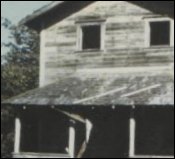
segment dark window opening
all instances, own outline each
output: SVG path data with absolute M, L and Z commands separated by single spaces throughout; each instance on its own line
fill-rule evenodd
M 82 43 L 83 47 L 82 45 L 83 50 L 92 49 L 100 49 L 101 45 L 100 42 L 101 44 L 101 27 L 100 25 L 97 25 L 93 26 L 86 26 L 82 27 L 83 37 L 83 45 Z
M 138 109 L 136 113 L 136 119 L 137 123 L 136 130 L 136 154 L 139 155 L 154 155 L 165 156 L 174 155 L 174 111 L 171 109 L 165 109 L 161 108 L 157 109 L 146 108 L 144 109 Z
M 37 121 L 35 117 L 33 118 L 27 118 L 29 119 L 25 118 L 25 120 L 23 117 L 22 121 L 22 125 L 21 142 L 21 151 L 24 152 L 38 152 L 38 119 Z
M 164 45 L 170 45 L 170 23 L 169 21 L 165 21 L 163 22 L 152 22 L 150 23 L 151 31 L 151 46 Z
M 56 153 L 67 154 L 66 149 L 68 142 L 68 136 L 69 120 L 66 119 L 64 115 L 58 113 L 47 109 L 47 112 L 43 111 L 36 113 L 33 111 L 24 113 L 22 119 L 22 129 L 21 136 L 22 134 L 21 141 L 21 151 L 24 152 L 45 153 Z

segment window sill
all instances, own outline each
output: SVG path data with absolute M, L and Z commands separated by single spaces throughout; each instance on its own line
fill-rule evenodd
M 146 47 L 150 49 L 154 49 L 167 48 L 173 48 L 175 46 L 167 45 L 157 45 L 153 46 L 154 45 Z
M 88 50 L 83 50 L 75 51 L 75 53 L 103 53 L 104 51 L 105 50 L 93 49 L 86 49 Z
M 133 157 L 129 157 L 132 158 L 174 158 L 174 156 L 158 156 L 154 155 L 156 156 L 150 155 L 136 155 Z
M 21 152 L 19 153 L 13 153 L 13 158 L 70 158 L 68 154 L 61 154 L 47 153 L 35 153 L 25 152 Z

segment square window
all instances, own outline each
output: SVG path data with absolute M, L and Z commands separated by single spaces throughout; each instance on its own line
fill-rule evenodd
M 82 29 L 83 38 L 81 39 L 83 40 L 82 43 L 82 48 L 83 50 L 94 49 L 100 49 L 101 47 L 101 26 L 99 25 L 94 25 L 90 26 L 83 26 Z
M 170 21 L 160 21 L 156 22 L 150 22 L 150 28 L 151 32 L 150 39 L 150 44 L 151 46 L 166 45 L 170 45 L 170 27 L 171 29 Z

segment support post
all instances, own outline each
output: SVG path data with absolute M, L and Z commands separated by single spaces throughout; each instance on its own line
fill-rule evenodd
M 130 132 L 129 147 L 129 156 L 130 158 L 134 158 L 135 154 L 135 136 L 136 126 L 136 122 L 134 118 L 132 116 L 130 119 Z
M 71 158 L 74 158 L 75 156 L 75 121 L 73 120 L 70 121 L 69 136 L 69 154 Z
M 87 119 L 86 120 L 86 143 L 88 143 L 90 138 L 91 133 L 93 126 L 91 122 Z
M 15 134 L 14 149 L 14 153 L 19 153 L 20 151 L 21 136 L 21 122 L 19 118 L 16 118 L 15 121 Z

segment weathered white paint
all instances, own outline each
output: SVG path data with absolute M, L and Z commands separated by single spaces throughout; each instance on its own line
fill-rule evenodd
M 171 76 L 172 76 L 173 80 L 174 78 L 174 64 L 171 64 L 170 67 L 169 71 Z
M 160 84 L 155 84 L 157 85 L 150 86 L 136 91 L 126 94 L 125 94 L 120 97 L 124 97 L 122 98 L 127 97 L 128 97 L 139 94 L 143 92 L 148 91 L 154 89 L 155 89 L 161 86 Z
M 104 51 L 106 50 L 105 44 L 106 40 L 106 22 L 105 22 L 101 24 L 101 50 Z
M 86 69 L 80 68 L 76 70 L 76 73 L 79 74 L 84 74 L 82 73 L 91 74 L 126 74 L 130 73 L 131 74 L 136 73 L 140 74 L 144 73 L 144 74 L 146 73 L 150 75 L 152 74 L 150 73 L 153 73 L 155 74 L 156 71 L 156 74 L 163 73 L 165 73 L 169 71 L 169 66 L 158 66 L 160 67 L 154 66 L 149 66 L 151 67 L 147 66 L 149 67 L 129 67 L 125 68 L 127 67 L 111 68 L 98 68 L 88 69 L 88 68 Z
M 174 47 L 174 20 L 171 20 L 171 31 L 170 33 L 171 37 L 171 41 L 170 39 L 171 43 L 171 46 Z
M 46 31 L 44 30 L 42 30 L 40 34 L 40 73 L 39 78 L 40 82 L 39 83 L 40 87 L 44 86 L 45 84 L 45 55 L 46 57 L 45 53 L 46 55 L 46 50 L 45 46 L 46 42 Z
M 75 154 L 75 129 L 73 125 L 76 123 L 74 121 L 70 121 L 72 122 L 70 127 L 69 130 L 69 154 L 71 158 L 74 158 Z
M 119 75 L 125 75 L 121 73 L 128 73 L 138 75 L 149 76 L 160 74 L 164 75 L 168 72 L 166 68 L 169 64 L 173 62 L 173 57 L 174 51 L 172 47 L 168 46 L 163 46 L 151 48 L 145 47 L 145 39 L 150 39 L 143 36 L 148 36 L 145 22 L 149 19 L 155 19 L 162 18 L 162 15 L 158 15 L 137 5 L 135 5 L 125 1 L 98 1 L 89 5 L 77 12 L 67 17 L 61 21 L 46 29 L 43 37 L 46 45 L 42 44 L 44 54 L 41 58 L 40 79 L 40 86 L 47 85 L 56 82 L 61 77 L 75 76 L 78 78 L 84 77 L 89 78 L 89 77 L 96 78 L 106 76 Z M 94 51 L 90 50 L 82 51 L 82 32 L 81 25 L 93 25 L 101 23 L 102 32 L 101 51 L 99 50 Z M 171 35 L 175 35 L 172 32 Z
M 15 121 L 15 134 L 14 149 L 14 153 L 19 153 L 20 151 L 21 136 L 21 122 L 19 118 L 16 118 Z
M 83 34 L 82 30 L 81 25 L 77 24 L 77 46 L 76 47 L 77 51 L 81 51 L 82 50 L 82 46 Z
M 145 47 L 149 48 L 150 46 L 150 37 L 151 31 L 149 19 L 148 21 L 146 18 L 145 23 Z
M 129 127 L 130 127 L 129 138 L 129 157 L 132 158 L 135 156 L 135 138 L 136 126 L 136 122 L 134 118 L 130 118 Z

